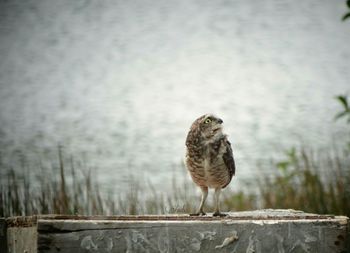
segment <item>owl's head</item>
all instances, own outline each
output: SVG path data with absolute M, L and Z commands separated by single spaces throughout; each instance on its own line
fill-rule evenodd
M 222 134 L 222 125 L 223 121 L 219 118 L 212 114 L 205 114 L 197 119 L 195 122 L 198 126 L 200 130 L 201 135 L 205 138 L 209 139 L 221 134 Z

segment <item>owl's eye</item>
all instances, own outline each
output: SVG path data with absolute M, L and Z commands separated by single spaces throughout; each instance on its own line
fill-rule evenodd
M 212 120 L 209 118 L 208 117 L 205 121 L 205 124 L 207 124 L 211 122 Z

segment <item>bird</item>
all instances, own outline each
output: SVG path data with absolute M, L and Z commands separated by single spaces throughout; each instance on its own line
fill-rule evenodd
M 235 174 L 235 163 L 231 145 L 226 134 L 223 133 L 223 120 L 212 114 L 205 114 L 196 119 L 192 124 L 186 138 L 186 149 L 185 164 L 194 183 L 200 188 L 202 193 L 199 207 L 196 213 L 190 214 L 191 216 L 206 215 L 203 208 L 208 195 L 208 188 L 212 188 L 215 189 L 214 195 L 215 205 L 213 216 L 227 216 L 220 212 L 219 203 L 219 199 L 221 191 L 224 188 L 231 182 L 232 178 Z

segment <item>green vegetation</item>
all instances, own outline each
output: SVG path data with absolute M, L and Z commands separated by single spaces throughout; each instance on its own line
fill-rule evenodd
M 196 191 L 193 183 L 189 180 L 183 183 L 178 183 L 174 178 L 172 184 L 172 191 L 167 193 L 157 192 L 151 184 L 147 186 L 133 180 L 126 192 L 122 195 L 109 194 L 108 196 L 101 194 L 98 186 L 90 172 L 79 176 L 73 162 L 68 166 L 64 164 L 61 150 L 59 150 L 59 176 L 54 176 L 53 172 L 58 169 L 48 168 L 41 169 L 49 176 L 43 177 L 44 173 L 37 175 L 35 183 L 30 183 L 29 177 L 24 172 L 18 173 L 13 170 L 9 170 L 7 186 L 1 186 L 0 193 L 0 216 L 28 215 L 37 214 L 83 214 L 87 215 L 96 214 L 150 214 L 189 213 L 194 211 L 199 201 L 199 195 Z M 290 208 L 317 213 L 329 213 L 350 216 L 350 158 L 342 157 L 331 152 L 315 154 L 301 150 L 293 149 L 286 153 L 286 159 L 271 165 L 275 168 L 276 174 L 270 178 L 260 179 L 255 182 L 258 186 L 259 192 L 255 194 L 250 194 L 228 189 L 224 191 L 221 205 L 223 211 L 234 210 L 246 210 L 260 208 Z M 65 179 L 70 176 L 72 180 L 69 185 Z M 213 210 L 213 206 L 208 206 L 206 210 Z M 144 192 L 149 193 L 143 197 Z
M 347 0 L 346 3 L 347 7 L 349 8 L 349 12 L 346 13 L 342 18 L 343 22 L 344 21 L 349 18 L 350 18 L 350 0 Z
M 347 121 L 347 123 L 350 123 L 350 108 L 347 97 L 346 95 L 340 95 L 336 97 L 336 98 L 342 107 L 342 111 L 336 114 L 335 119 L 337 120 L 343 118 L 345 118 Z
M 192 182 L 188 181 L 180 184 L 173 177 L 172 187 L 172 191 L 166 195 L 161 192 L 157 192 L 154 186 L 150 184 L 143 184 L 131 177 L 129 187 L 124 193 L 118 195 L 112 194 L 106 196 L 102 194 L 97 183 L 92 175 L 91 171 L 85 174 L 83 168 L 77 169 L 72 159 L 69 164 L 65 164 L 62 150 L 59 149 L 58 157 L 59 161 L 58 169 L 53 165 L 46 168 L 42 168 L 40 174 L 35 176 L 35 182 L 30 183 L 29 176 L 22 167 L 19 173 L 12 169 L 9 172 L 7 178 L 7 185 L 0 186 L 0 216 L 11 216 L 41 214 L 77 214 L 84 215 L 103 214 L 107 215 L 114 214 L 156 214 L 179 213 L 189 213 L 197 206 L 198 202 L 196 190 Z M 245 195 L 242 192 L 238 193 L 227 192 L 224 203 L 225 209 L 231 209 L 235 204 L 235 210 L 252 209 L 252 201 Z M 69 185 L 66 180 L 69 176 L 72 180 Z M 54 175 L 55 171 L 59 171 L 58 175 Z M 142 194 L 147 193 L 146 197 Z
M 260 185 L 260 192 L 264 208 L 286 208 L 299 209 L 307 212 L 311 212 L 323 214 L 333 214 L 350 215 L 350 162 L 348 158 L 340 156 L 331 152 L 322 152 L 316 155 L 311 152 L 307 152 L 303 150 L 296 151 L 294 148 L 286 153 L 287 158 L 283 161 L 276 164 L 276 167 L 279 171 L 276 177 L 269 179 L 265 179 Z

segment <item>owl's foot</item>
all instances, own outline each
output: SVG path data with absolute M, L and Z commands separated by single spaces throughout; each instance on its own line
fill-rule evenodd
M 221 217 L 225 217 L 229 215 L 224 213 L 222 213 L 217 211 L 213 213 L 213 216 L 217 217 L 215 216 Z
M 207 214 L 205 212 L 201 211 L 200 212 L 189 214 L 191 216 L 204 216 Z

